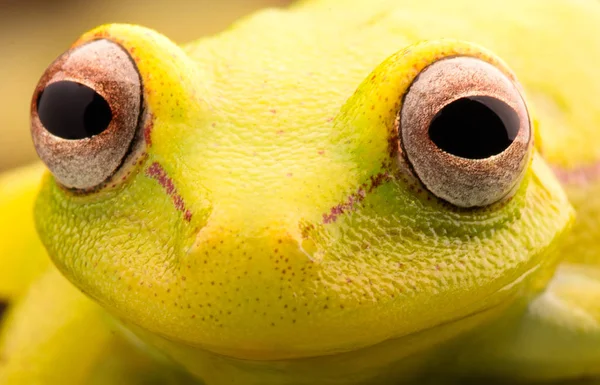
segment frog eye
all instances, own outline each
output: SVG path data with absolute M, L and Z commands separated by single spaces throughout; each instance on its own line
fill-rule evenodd
M 96 40 L 69 50 L 49 66 L 39 82 L 33 96 L 31 108 L 31 132 L 37 153 L 58 181 L 66 187 L 85 190 L 95 188 L 112 176 L 122 163 L 132 145 L 140 117 L 141 103 L 141 82 L 137 69 L 126 51 L 115 43 L 105 40 Z
M 483 60 L 467 57 L 455 57 L 438 61 L 427 67 L 416 77 L 405 96 L 399 119 L 399 132 L 402 152 L 414 172 L 428 190 L 438 197 L 460 207 L 472 207 L 489 205 L 511 195 L 523 176 L 531 150 L 531 126 L 527 108 L 515 81 L 499 69 Z

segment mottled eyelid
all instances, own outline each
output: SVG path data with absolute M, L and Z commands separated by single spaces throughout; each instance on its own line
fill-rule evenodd
M 522 178 L 530 156 L 532 143 L 531 124 L 528 111 L 517 83 L 498 68 L 482 60 L 470 57 L 455 57 L 441 60 L 427 67 L 416 77 L 405 97 L 399 120 L 399 133 L 403 156 L 426 188 L 434 195 L 454 205 L 465 208 L 487 206 L 511 195 Z
M 40 80 L 33 95 L 31 109 L 31 132 L 36 151 L 59 183 L 68 188 L 83 190 L 90 190 L 100 185 L 113 175 L 126 157 L 136 133 L 142 107 L 141 82 L 136 66 L 124 49 L 116 43 L 106 40 L 97 40 L 76 47 L 66 52 L 50 65 Z

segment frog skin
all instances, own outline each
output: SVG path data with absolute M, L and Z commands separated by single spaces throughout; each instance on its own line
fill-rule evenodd
M 31 126 L 33 140 L 42 162 L 1 176 L 0 295 L 8 305 L 0 333 L 0 384 L 197 384 L 218 385 L 452 383 L 475 379 L 517 383 L 577 383 L 583 379 L 600 381 L 600 171 L 600 80 L 595 63 L 600 63 L 600 3 L 594 0 L 420 1 L 308 0 L 284 9 L 266 9 L 245 18 L 224 32 L 180 47 L 158 33 L 136 25 L 104 24 L 82 36 L 46 70 L 33 94 Z M 84 118 L 81 101 L 91 100 Z

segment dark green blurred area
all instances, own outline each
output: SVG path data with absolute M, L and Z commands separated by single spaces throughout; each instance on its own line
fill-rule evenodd
M 158 30 L 173 40 L 181 43 L 218 32 L 240 17 L 257 9 L 270 6 L 285 6 L 290 0 L 143 0 L 0 0 L 0 171 L 33 161 L 36 157 L 29 135 L 29 106 L 31 94 L 40 76 L 48 64 L 65 50 L 82 33 L 100 24 L 111 22 L 123 22 L 139 24 Z

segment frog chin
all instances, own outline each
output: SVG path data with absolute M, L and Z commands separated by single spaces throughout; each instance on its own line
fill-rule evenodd
M 206 324 L 184 324 L 189 320 L 196 320 L 200 318 L 194 314 L 186 316 L 185 312 L 190 310 L 188 305 L 163 308 L 165 317 L 171 320 L 172 324 L 156 322 L 140 316 L 139 304 L 129 301 L 119 309 L 115 309 L 110 302 L 102 301 L 101 297 L 86 293 L 94 298 L 111 313 L 118 318 L 127 329 L 137 337 L 171 356 L 181 357 L 210 357 L 214 355 L 232 360 L 267 361 L 300 361 L 318 357 L 339 357 L 350 360 L 356 357 L 364 357 L 384 351 L 387 357 L 394 357 L 398 360 L 424 352 L 476 327 L 497 316 L 507 307 L 512 305 L 523 291 L 531 292 L 536 290 L 531 285 L 543 287 L 546 281 L 544 272 L 554 270 L 546 264 L 554 258 L 536 258 L 538 262 L 490 295 L 479 300 L 472 301 L 468 311 L 455 313 L 454 316 L 429 323 L 421 322 L 417 315 L 411 316 L 410 329 L 404 333 L 378 339 L 372 335 L 373 330 L 363 329 L 362 336 L 347 335 L 355 339 L 351 341 L 341 339 L 324 347 L 318 345 L 321 336 L 327 338 L 328 325 L 307 327 L 302 331 L 317 344 L 308 341 L 304 345 L 292 344 L 296 336 L 283 334 L 276 335 L 274 329 L 263 330 L 261 334 L 247 332 L 247 319 L 227 324 L 228 328 L 222 330 L 221 335 L 209 333 L 208 338 L 193 338 L 208 329 Z M 252 296 L 247 314 L 254 314 L 259 302 Z M 208 305 L 216 315 L 225 312 L 217 308 L 218 302 Z M 168 288 L 167 293 L 173 293 L 174 288 Z M 221 336 L 228 334 L 232 336 L 225 339 Z M 224 284 L 222 291 L 230 290 Z M 210 287 L 217 286 L 208 281 Z M 143 292 L 137 292 L 138 296 Z
M 408 334 L 383 340 L 375 341 L 371 344 L 333 345 L 326 349 L 317 349 L 309 351 L 300 351 L 293 348 L 282 350 L 286 344 L 273 345 L 271 341 L 267 341 L 256 338 L 252 344 L 237 344 L 227 343 L 217 344 L 190 338 L 195 332 L 190 328 L 187 332 L 168 330 L 157 324 L 143 324 L 139 318 L 132 317 L 130 312 L 121 312 L 120 317 L 131 335 L 165 353 L 193 371 L 195 362 L 218 359 L 228 362 L 244 361 L 259 366 L 260 362 L 280 362 L 292 363 L 301 367 L 306 360 L 317 359 L 335 367 L 338 362 L 357 363 L 367 362 L 375 368 L 387 362 L 390 366 L 409 357 L 415 357 L 428 354 L 432 347 L 437 347 L 451 341 L 457 336 L 467 333 L 497 318 L 524 293 L 532 293 L 546 286 L 547 278 L 551 277 L 556 261 L 554 247 L 549 246 L 540 255 L 530 256 L 531 263 L 528 269 L 513 276 L 512 280 L 506 282 L 485 300 L 486 304 L 479 307 L 474 307 L 467 313 L 459 314 L 442 322 L 426 325 L 416 325 Z M 239 336 L 245 325 L 243 321 L 230 325 L 230 332 Z M 177 318 L 181 314 L 171 312 L 170 317 Z M 319 329 L 315 325 L 314 333 L 319 335 Z M 365 328 L 364 333 L 369 334 L 369 330 Z M 279 248 L 284 243 L 277 243 Z
M 251 355 L 241 352 L 234 347 L 227 348 L 221 347 L 192 345 L 182 341 L 178 341 L 155 332 L 152 332 L 130 323 L 124 323 L 123 330 L 126 336 L 140 346 L 144 346 L 156 354 L 164 354 L 190 372 L 203 379 L 206 374 L 206 365 L 216 365 L 222 370 L 238 370 L 241 364 L 249 373 L 264 375 L 268 372 L 277 372 L 281 375 L 292 378 L 308 371 L 318 373 L 319 378 L 334 378 L 364 376 L 366 381 L 381 375 L 410 376 L 419 367 L 436 358 L 431 348 L 435 346 L 438 353 L 446 344 L 450 345 L 454 337 L 468 333 L 481 325 L 498 318 L 514 302 L 505 301 L 488 308 L 458 319 L 398 338 L 389 339 L 370 346 L 349 350 L 329 351 L 311 356 L 299 357 L 289 357 L 277 351 L 256 352 Z
M 250 294 L 239 290 L 239 300 L 247 299 L 248 306 L 239 318 L 216 329 L 204 321 L 202 313 L 194 313 L 199 309 L 209 308 L 211 312 L 205 319 L 213 319 L 210 315 L 226 314 L 228 309 L 218 307 L 228 303 L 227 298 L 219 303 L 206 300 L 208 290 L 234 293 L 238 292 L 225 284 L 207 279 L 202 286 L 187 286 L 200 283 L 190 278 L 195 276 L 187 273 L 172 274 L 172 270 L 166 270 L 149 285 L 147 276 L 143 281 L 129 281 L 122 285 L 125 278 L 117 281 L 120 289 L 115 289 L 113 281 L 110 287 L 111 297 L 107 297 L 98 285 L 109 281 L 105 279 L 92 280 L 57 263 L 57 267 L 83 292 L 94 299 L 142 340 L 174 357 L 210 357 L 214 355 L 232 360 L 269 361 L 300 361 L 318 357 L 340 357 L 351 360 L 356 356 L 364 357 L 383 351 L 398 360 L 424 352 L 433 346 L 437 346 L 481 324 L 514 302 L 522 293 L 535 291 L 537 287 L 544 287 L 557 259 L 547 254 L 554 249 L 548 246 L 541 255 L 531 256 L 529 269 L 513 277 L 513 279 L 486 296 L 470 299 L 467 305 L 446 318 L 440 315 L 424 320 L 418 313 L 423 303 L 417 300 L 412 302 L 416 310 L 408 315 L 406 328 L 395 331 L 362 328 L 358 335 L 350 331 L 358 328 L 343 330 L 340 337 L 325 344 L 321 342 L 330 337 L 328 333 L 338 327 L 327 323 L 330 319 L 322 317 L 316 322 L 308 322 L 300 329 L 297 322 L 295 329 L 257 328 L 247 331 L 257 308 L 263 304 L 269 308 L 278 303 L 280 298 L 257 299 L 259 294 L 272 294 L 267 291 Z M 272 238 L 276 250 L 297 250 L 298 244 L 283 236 Z M 268 277 L 264 272 L 261 276 L 264 287 L 272 281 L 267 281 Z M 205 266 L 205 259 L 197 258 L 199 254 L 188 254 Z M 280 308 L 294 310 L 291 306 L 280 305 Z M 298 342 L 299 329 L 302 333 L 301 343 Z M 363 315 L 371 309 L 360 309 Z M 183 296 L 186 292 L 191 293 L 189 299 Z M 344 322 L 349 326 L 351 320 L 345 318 Z M 194 304 L 191 299 L 203 300 Z M 164 287 L 159 288 L 157 283 L 163 283 Z M 178 285 L 171 284 L 179 278 Z M 290 251 L 286 256 L 296 255 Z M 279 309 L 278 318 L 283 313 Z

